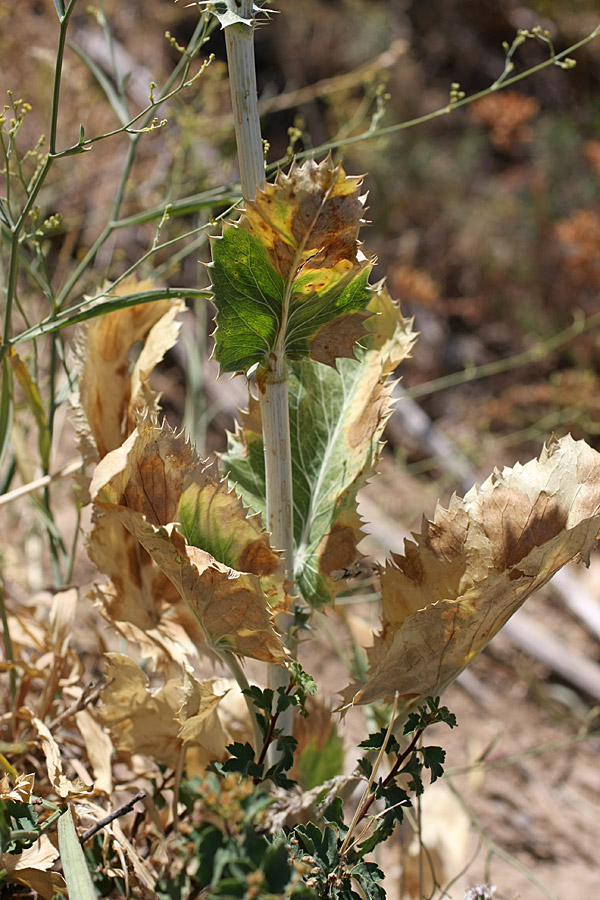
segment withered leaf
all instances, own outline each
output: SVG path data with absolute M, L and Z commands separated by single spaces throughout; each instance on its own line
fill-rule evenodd
M 45 900 L 52 900 L 58 894 L 66 895 L 67 891 L 66 884 L 62 876 L 56 872 L 48 871 L 58 857 L 59 853 L 46 835 L 42 835 L 39 841 L 19 854 L 0 854 L 0 868 L 5 870 L 5 880 L 10 883 L 18 883 L 24 885 L 36 893 Z
M 547 582 L 563 565 L 576 558 L 586 559 L 600 531 L 600 455 L 585 443 L 568 437 L 551 440 L 538 459 L 493 473 L 483 485 L 472 488 L 462 500 L 454 496 L 447 510 L 438 506 L 433 521 L 425 523 L 422 533 L 415 536 L 415 542 L 406 542 L 404 556 L 394 556 L 382 573 L 382 629 L 369 653 L 371 669 L 366 685 L 352 684 L 343 694 L 348 705 L 392 698 L 397 690 L 403 702 L 441 693 L 494 636 L 531 593 Z
M 175 321 L 175 316 L 186 308 L 182 300 L 165 299 L 129 307 L 92 319 L 81 328 L 76 339 L 78 361 L 79 393 L 72 401 L 75 412 L 75 424 L 79 435 L 81 451 L 86 459 L 95 461 L 102 458 L 110 451 L 119 447 L 135 426 L 137 410 L 157 410 L 157 396 L 149 387 L 147 381 L 149 374 L 176 340 L 180 326 Z M 110 292 L 117 296 L 152 288 L 151 280 L 139 282 L 134 278 L 127 278 Z
M 101 693 L 102 703 L 100 714 L 111 734 L 116 749 L 147 756 L 172 768 L 177 767 L 184 745 L 191 744 L 202 747 L 206 752 L 206 761 L 224 756 L 227 739 L 220 724 L 216 709 L 221 697 L 212 692 L 209 682 L 200 685 L 187 672 L 184 678 L 170 678 L 157 690 L 151 691 L 147 676 L 134 661 L 123 655 L 116 653 L 107 653 L 109 683 Z
M 212 279 L 217 318 L 215 355 L 223 371 L 246 371 L 254 364 L 266 364 L 270 352 L 280 348 L 290 360 L 310 357 L 333 367 L 339 358 L 353 357 L 357 341 L 365 335 L 366 307 L 369 301 L 367 281 L 371 263 L 360 250 L 358 235 L 364 209 L 364 199 L 359 192 L 361 179 L 346 176 L 342 168 L 328 158 L 318 165 L 310 159 L 300 167 L 293 163 L 289 174 L 279 173 L 274 184 L 267 184 L 248 205 L 239 225 L 226 227 L 221 238 L 213 240 Z
M 272 662 L 283 663 L 286 657 L 283 647 L 272 626 L 267 600 L 277 609 L 287 604 L 281 558 L 271 547 L 257 517 L 247 518 L 241 502 L 224 481 L 215 481 L 205 469 L 191 445 L 164 424 L 160 427 L 148 417 L 136 429 L 122 447 L 108 454 L 96 469 L 90 490 L 96 510 L 117 518 L 144 548 L 186 601 L 198 620 L 210 645 L 226 647 L 237 653 Z

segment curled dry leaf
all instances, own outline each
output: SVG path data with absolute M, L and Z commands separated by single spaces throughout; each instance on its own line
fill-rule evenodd
M 19 883 L 29 888 L 45 900 L 51 900 L 58 894 L 67 895 L 66 884 L 60 873 L 48 871 L 60 853 L 52 844 L 46 835 L 42 835 L 39 841 L 19 854 L 1 854 L 0 859 L 0 869 L 5 870 L 5 880 L 10 883 Z
M 12 787 L 6 774 L 0 775 L 0 800 L 27 803 L 31 801 L 35 778 L 35 774 L 31 773 L 26 775 L 22 774 L 17 777 Z
M 392 698 L 397 690 L 405 702 L 441 693 L 497 633 L 530 594 L 543 585 L 568 561 L 587 558 L 600 530 L 600 455 L 586 444 L 568 437 L 548 443 L 539 459 L 494 473 L 481 487 L 476 485 L 461 500 L 454 495 L 447 510 L 440 507 L 413 542 L 406 542 L 404 556 L 394 555 L 382 574 L 382 629 L 369 653 L 370 675 L 365 685 L 353 684 L 343 694 L 347 705 Z
M 58 592 L 54 595 L 50 609 L 48 643 L 49 648 L 59 656 L 64 657 L 67 653 L 78 604 L 78 591 L 75 587 Z
M 213 241 L 212 279 L 217 316 L 215 355 L 223 371 L 245 371 L 255 364 L 265 364 L 270 350 L 283 349 L 288 359 L 312 358 L 333 367 L 341 357 L 353 357 L 357 342 L 366 334 L 364 324 L 369 315 L 366 309 L 369 299 L 367 281 L 371 263 L 361 251 L 358 239 L 365 199 L 359 192 L 362 179 L 350 177 L 328 157 L 318 165 L 310 159 L 300 167 L 294 163 L 287 175 L 280 171 L 274 184 L 267 184 L 248 205 L 239 225 L 226 227 L 222 237 Z
M 49 781 L 56 794 L 63 800 L 78 797 L 93 790 L 93 786 L 86 785 L 78 778 L 73 782 L 64 775 L 62 759 L 58 744 L 47 726 L 28 709 L 22 708 L 21 715 L 29 721 L 37 733 L 38 737 L 46 762 Z
M 230 649 L 237 653 L 274 663 L 283 663 L 287 656 L 273 628 L 267 602 L 276 610 L 287 603 L 281 558 L 270 546 L 267 534 L 263 532 L 258 517 L 247 518 L 241 502 L 224 481 L 215 481 L 205 469 L 194 450 L 182 435 L 177 435 L 164 423 L 161 427 L 147 417 L 119 449 L 107 455 L 96 469 L 90 490 L 96 511 L 111 515 L 120 521 L 144 548 L 186 601 L 200 624 L 209 644 Z
M 225 747 L 228 742 L 219 720 L 216 708 L 222 696 L 213 693 L 210 682 L 199 683 L 186 673 L 185 678 L 168 679 L 159 690 L 151 691 L 147 675 L 129 657 L 116 653 L 107 653 L 108 675 L 111 681 L 101 693 L 102 703 L 100 714 L 110 731 L 116 749 L 149 757 L 172 768 L 177 768 L 184 745 L 198 746 L 205 751 L 205 763 L 225 756 Z
M 126 308 L 92 320 L 83 326 L 77 336 L 79 391 L 72 402 L 81 450 L 86 460 L 98 460 L 121 445 L 135 427 L 138 414 L 158 409 L 158 399 L 147 383 L 152 370 L 176 340 L 180 326 L 174 319 L 184 308 L 183 301 L 166 299 Z M 110 517 L 96 517 L 88 543 L 89 555 L 99 570 L 108 576 L 109 581 L 94 587 L 93 593 L 104 616 L 118 628 L 120 623 L 129 626 L 128 638 L 140 642 L 148 635 L 154 654 L 165 655 L 163 644 L 174 645 L 168 635 L 160 632 L 169 628 L 164 618 L 166 610 L 172 619 L 176 618 L 197 642 L 201 642 L 200 630 L 176 589 L 122 523 Z M 138 282 L 133 278 L 124 280 L 112 293 L 116 296 L 153 287 L 150 281 Z
M 135 427 L 137 412 L 141 410 L 157 410 L 157 394 L 150 389 L 147 382 L 149 374 L 176 340 L 180 325 L 174 321 L 177 314 L 186 309 L 182 300 L 165 299 L 129 307 L 89 320 L 78 333 L 76 341 L 78 361 L 79 391 L 72 403 L 75 413 L 74 417 L 82 454 L 88 460 L 97 461 L 119 446 Z M 116 297 L 153 288 L 151 280 L 139 282 L 134 278 L 127 278 L 110 292 Z

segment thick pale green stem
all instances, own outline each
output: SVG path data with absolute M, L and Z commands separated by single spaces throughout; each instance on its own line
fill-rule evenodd
M 289 418 L 288 377 L 285 356 L 283 350 L 270 354 L 271 366 L 259 374 L 258 381 L 265 457 L 266 485 L 267 529 L 271 532 L 274 545 L 285 553 L 287 574 L 293 578 L 293 509 L 291 452 Z
M 288 378 L 284 350 L 271 354 L 268 363 L 258 374 L 259 396 L 262 420 L 266 477 L 267 530 L 271 533 L 272 545 L 285 553 L 286 570 L 291 580 L 293 576 L 293 512 L 288 387 Z M 264 183 L 264 161 L 257 96 L 252 25 L 235 24 L 225 28 L 225 33 L 233 111 L 243 198 L 252 201 Z M 280 687 L 287 687 L 289 679 L 286 669 L 280 666 L 269 666 L 269 687 L 276 691 Z M 250 21 L 252 16 L 252 0 L 227 0 L 232 11 Z M 288 615 L 279 615 L 276 625 L 284 635 L 289 633 L 292 617 Z M 285 733 L 292 733 L 291 708 L 282 715 L 280 725 Z
M 264 182 L 264 158 L 259 116 L 252 25 L 235 24 L 225 28 L 225 34 L 234 122 L 243 198 L 247 200 L 254 200 L 257 189 L 262 189 Z M 229 8 L 238 15 L 251 21 L 252 17 L 252 0 L 228 0 Z

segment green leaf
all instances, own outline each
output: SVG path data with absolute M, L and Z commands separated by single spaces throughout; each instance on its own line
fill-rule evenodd
M 83 850 L 79 842 L 72 816 L 71 810 L 68 808 L 58 820 L 58 838 L 64 874 L 70 897 L 80 900 L 95 900 L 98 896 L 94 887 Z
M 338 371 L 308 359 L 289 365 L 289 401 L 294 503 L 295 581 L 305 601 L 315 608 L 331 602 L 343 583 L 335 578 L 335 573 L 353 564 L 358 556 L 356 547 L 362 536 L 356 505 L 356 494 L 371 473 L 380 448 L 380 440 L 390 409 L 391 386 L 387 375 L 409 352 L 414 338 L 408 320 L 404 319 L 383 287 L 371 296 L 369 311 L 376 315 L 368 321 L 369 334 L 355 358 L 338 360 Z M 242 415 L 242 424 L 229 439 L 229 448 L 222 461 L 244 503 L 253 511 L 265 515 L 265 483 L 263 442 L 258 400 L 251 398 L 248 412 Z
M 370 750 L 380 750 L 386 740 L 388 730 L 387 727 L 382 727 L 380 731 L 370 734 L 368 737 L 358 744 L 359 748 Z M 386 748 L 386 752 L 396 754 L 400 753 L 400 747 L 397 740 L 393 734 L 390 734 L 387 740 Z
M 423 765 L 420 761 L 416 753 L 413 753 L 408 759 L 401 770 L 401 774 L 410 776 L 408 784 L 411 791 L 418 795 L 423 794 L 424 788 L 422 778 L 422 773 Z
M 324 744 L 315 737 L 310 740 L 297 761 L 299 780 L 304 790 L 309 790 L 340 774 L 343 768 L 344 758 L 344 744 L 336 730 L 333 726 L 330 733 Z
M 384 875 L 380 868 L 374 863 L 362 861 L 353 867 L 350 873 L 352 877 L 360 886 L 367 900 L 385 900 L 386 891 L 377 883 L 384 880 Z
M 12 346 L 9 352 L 9 359 L 11 366 L 24 394 L 27 404 L 35 419 L 38 431 L 38 446 L 41 462 L 46 468 L 49 464 L 51 437 L 44 408 L 37 385 L 32 378 L 24 363 Z
M 246 213 L 237 225 L 226 227 L 222 237 L 213 240 L 212 282 L 217 316 L 215 355 L 223 371 L 246 371 L 254 365 L 266 365 L 271 352 L 282 350 L 290 361 L 310 357 L 333 367 L 340 357 L 353 358 L 356 341 L 365 335 L 364 322 L 370 297 L 367 282 L 371 264 L 361 252 L 358 235 L 365 199 L 359 195 L 360 179 L 349 177 L 328 158 L 318 166 L 310 159 L 301 168 L 294 164 L 288 176 L 280 172 L 274 184 L 267 184 L 253 202 L 247 202 Z
M 434 746 L 421 748 L 421 752 L 424 766 L 430 770 L 432 783 L 443 775 L 443 766 L 446 756 L 446 752 L 442 748 Z

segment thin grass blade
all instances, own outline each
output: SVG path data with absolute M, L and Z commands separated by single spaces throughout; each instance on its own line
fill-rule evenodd
M 64 874 L 70 897 L 79 900 L 97 900 L 98 895 L 95 890 L 83 851 L 78 839 L 70 808 L 58 820 L 58 838 Z
M 82 48 L 69 41 L 69 46 L 80 58 L 88 68 L 104 92 L 121 125 L 125 127 L 129 125 L 132 118 L 123 99 L 119 94 L 117 90 L 110 80 L 100 68 Z
M 6 357 L 2 361 L 2 382 L 0 390 L 0 466 L 3 461 L 10 442 L 10 436 L 12 424 L 13 410 L 11 391 L 11 374 Z

